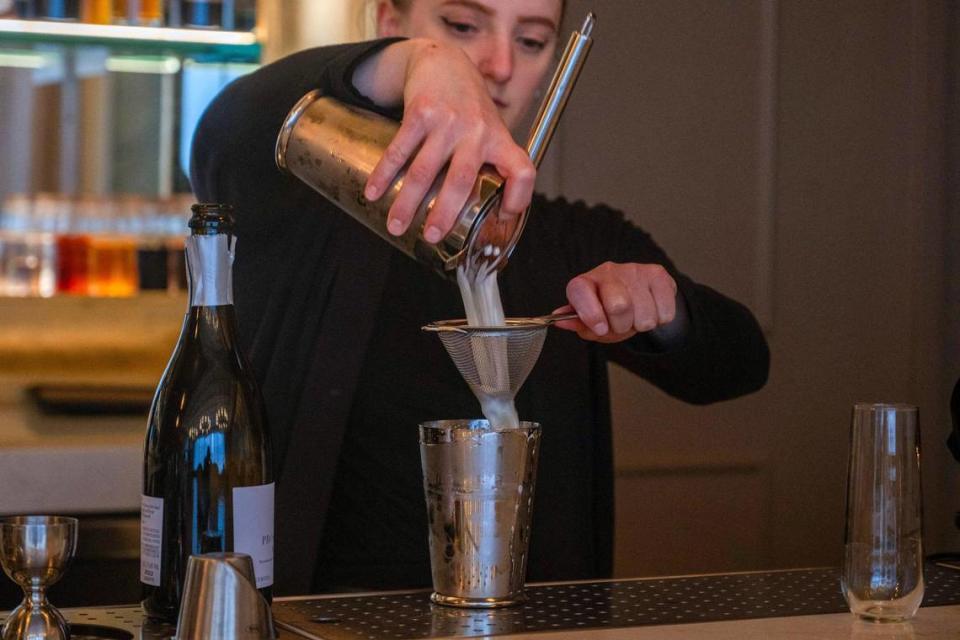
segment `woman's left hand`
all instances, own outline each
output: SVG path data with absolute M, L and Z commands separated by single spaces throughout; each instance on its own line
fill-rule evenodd
M 677 283 L 667 270 L 659 264 L 614 263 L 607 262 L 572 279 L 565 288 L 569 304 L 557 309 L 555 313 L 575 311 L 579 319 L 557 322 L 556 327 L 574 331 L 583 339 L 605 343 L 614 343 L 628 339 L 637 334 L 650 331 L 673 320 L 676 313 Z

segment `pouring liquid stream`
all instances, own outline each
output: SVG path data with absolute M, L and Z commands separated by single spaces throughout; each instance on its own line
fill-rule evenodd
M 534 164 L 538 169 L 558 122 L 575 85 L 592 44 L 592 34 L 596 21 L 595 13 L 589 12 L 579 30 L 572 33 L 551 82 L 528 139 L 527 150 Z M 481 404 L 482 412 L 494 428 L 518 428 L 520 423 L 515 406 L 510 376 L 509 343 L 507 337 L 493 335 L 471 338 L 474 363 L 480 381 L 480 385 L 471 385 Z M 470 254 L 457 268 L 457 280 L 463 301 L 468 326 L 503 327 L 507 325 L 498 287 L 496 263 L 500 260 L 500 248 L 487 245 L 479 255 Z
M 475 390 L 484 416 L 494 428 L 519 428 L 519 420 L 511 390 L 507 338 L 500 336 L 489 336 L 476 339 L 473 345 L 475 364 L 482 384 Z M 498 327 L 506 325 L 497 279 L 497 270 L 492 261 L 479 260 L 476 266 L 471 258 L 457 267 L 457 280 L 463 301 L 468 326 Z

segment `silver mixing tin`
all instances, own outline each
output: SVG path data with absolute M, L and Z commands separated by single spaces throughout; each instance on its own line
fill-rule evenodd
M 421 424 L 419 429 L 423 479 L 428 516 L 429 545 L 433 586 L 432 603 L 470 608 L 500 608 L 523 602 L 540 436 L 540 424 L 522 421 L 518 428 L 494 428 L 485 420 L 444 420 Z
M 399 124 L 391 119 L 344 104 L 315 90 L 302 97 L 286 117 L 276 143 L 276 164 L 283 170 L 297 177 L 402 252 L 448 277 L 468 254 L 480 256 L 490 247 L 484 259 L 493 260 L 498 269 L 503 267 L 522 233 L 528 212 L 502 220 L 498 214 L 504 180 L 491 166 L 485 165 L 481 170 L 472 190 L 451 231 L 436 245 L 428 243 L 423 237 L 425 219 L 435 202 L 446 172 L 438 176 L 418 209 L 408 230 L 402 236 L 393 236 L 386 228 L 387 213 L 402 188 L 406 169 L 402 170 L 386 192 L 376 201 L 368 201 L 363 194 L 367 180 L 399 128 Z

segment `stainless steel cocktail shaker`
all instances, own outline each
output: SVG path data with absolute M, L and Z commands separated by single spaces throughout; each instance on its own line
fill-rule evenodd
M 276 165 L 297 177 L 401 251 L 443 274 L 451 274 L 472 247 L 491 247 L 490 255 L 505 260 L 520 237 L 527 213 L 503 218 L 499 216 L 500 189 L 504 179 L 489 166 L 483 167 L 471 193 L 452 230 L 435 246 L 423 239 L 424 222 L 438 194 L 445 172 L 438 177 L 422 202 L 408 230 L 402 236 L 393 236 L 386 230 L 387 213 L 403 185 L 405 168 L 379 200 L 372 202 L 363 197 L 364 188 L 371 173 L 399 128 L 399 123 L 374 113 L 346 105 L 317 91 L 311 91 L 297 103 L 286 118 L 276 145 Z

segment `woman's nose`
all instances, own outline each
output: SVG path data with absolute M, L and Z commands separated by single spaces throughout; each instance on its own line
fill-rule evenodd
M 513 56 L 513 50 L 509 39 L 502 39 L 498 38 L 489 43 L 482 54 L 482 58 L 478 66 L 482 74 L 496 83 L 502 84 L 508 81 L 512 76 L 514 63 Z

